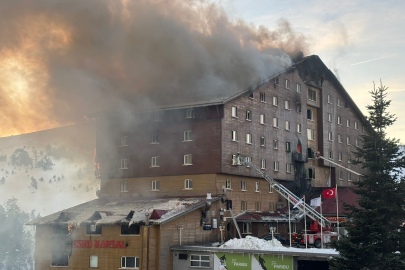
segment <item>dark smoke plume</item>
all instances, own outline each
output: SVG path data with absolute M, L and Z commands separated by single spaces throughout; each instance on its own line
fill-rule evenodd
M 94 1 L 72 0 L 15 0 L 0 2 L 0 98 L 2 131 L 0 136 L 28 132 L 74 122 L 89 113 L 116 106 L 125 101 L 131 104 L 147 97 L 151 104 L 171 101 L 186 102 L 191 98 L 213 98 L 218 91 L 242 90 L 286 68 L 291 62 L 289 56 L 300 51 L 307 52 L 307 42 L 302 34 L 294 32 L 287 21 L 281 19 L 277 29 L 271 30 L 264 27 L 256 27 L 243 21 L 229 18 L 221 7 L 207 1 L 161 0 L 100 0 Z

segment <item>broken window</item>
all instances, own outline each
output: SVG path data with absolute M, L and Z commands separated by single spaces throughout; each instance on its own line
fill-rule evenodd
M 308 168 L 307 172 L 308 176 L 308 179 L 315 179 L 315 168 Z
M 307 109 L 307 119 L 313 121 L 314 119 L 314 117 L 313 110 L 309 109 Z
M 315 158 L 315 153 L 313 148 L 308 148 L 307 152 L 308 154 L 308 158 Z
M 86 227 L 86 234 L 91 235 L 89 234 L 94 235 L 101 235 L 102 233 L 102 226 L 98 226 L 95 224 L 88 224 Z
M 315 90 L 309 89 L 308 90 L 308 99 L 312 101 L 316 101 L 315 102 L 317 101 L 316 92 Z
M 122 225 L 121 226 L 121 235 L 139 235 L 140 233 L 140 225 L 138 224 L 131 224 L 131 226 L 128 225 L 130 224 L 124 224 Z
M 260 144 L 261 146 L 265 146 L 266 145 L 265 142 L 265 138 L 266 137 L 262 136 L 260 138 Z
M 67 225 L 54 225 L 52 235 L 52 253 L 51 266 L 68 266 L 68 260 L 71 254 L 72 241 L 71 236 Z

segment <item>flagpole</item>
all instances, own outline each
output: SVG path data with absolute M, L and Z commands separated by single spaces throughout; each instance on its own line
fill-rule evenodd
M 291 212 L 290 205 L 290 200 L 288 200 L 289 217 L 289 233 L 290 247 L 292 246 L 292 240 L 291 242 L 292 238 L 291 223 L 291 219 L 290 210 Z
M 338 205 L 338 193 L 337 182 L 336 184 L 336 197 L 335 195 L 336 199 L 337 215 L 337 227 L 338 237 L 338 241 L 340 238 L 340 231 L 339 224 Z
M 323 238 L 323 224 L 321 221 L 321 247 L 323 250 L 323 241 L 324 243 Z M 319 198 L 320 200 L 320 213 L 322 217 L 322 203 L 321 194 Z
M 305 238 L 306 250 L 307 248 L 307 228 L 306 219 L 306 215 L 305 200 L 305 195 L 304 195 L 303 199 L 304 205 L 303 203 L 304 207 L 304 221 L 305 235 L 304 233 Z

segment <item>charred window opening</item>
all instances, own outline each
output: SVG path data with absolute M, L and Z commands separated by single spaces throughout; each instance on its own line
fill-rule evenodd
M 100 226 L 95 225 L 97 224 L 88 224 L 86 227 L 86 233 L 90 235 L 91 234 L 101 235 L 102 233 L 102 227 Z
M 72 246 L 72 241 L 68 225 L 53 225 L 52 246 L 52 257 L 51 266 L 68 266 L 68 261 L 71 254 Z
M 308 148 L 307 152 L 308 150 L 308 158 L 314 158 L 315 157 L 315 153 L 313 148 Z
M 121 235 L 139 235 L 140 233 L 140 225 L 138 224 L 132 224 L 130 227 L 127 223 L 126 225 L 121 225 Z

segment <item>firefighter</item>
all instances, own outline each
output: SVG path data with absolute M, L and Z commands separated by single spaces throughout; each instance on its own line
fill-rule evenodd
M 301 232 L 299 234 L 298 232 L 297 239 L 297 247 L 299 248 L 301 244 L 302 239 L 303 241 L 303 237 L 304 233 L 302 232 Z

